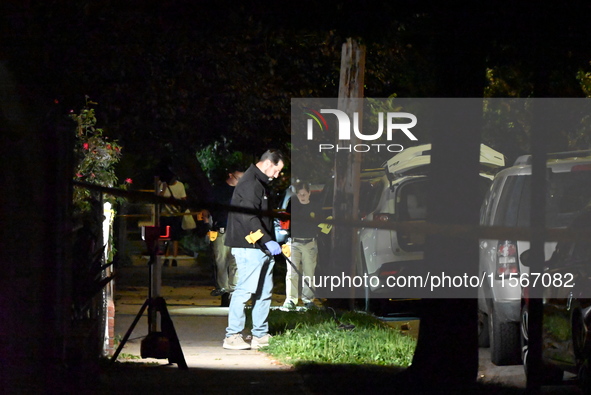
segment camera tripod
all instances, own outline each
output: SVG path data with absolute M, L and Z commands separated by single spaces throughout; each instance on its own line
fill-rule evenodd
M 168 359 L 170 363 L 176 363 L 180 369 L 188 369 L 180 344 L 178 337 L 166 306 L 164 298 L 160 296 L 161 269 L 160 258 L 158 255 L 158 244 L 160 236 L 160 227 L 156 226 L 148 226 L 144 228 L 145 239 L 150 255 L 150 259 L 148 263 L 149 271 L 149 289 L 148 297 L 144 302 L 132 323 L 111 359 L 111 364 L 116 360 L 130 336 L 146 309 L 148 309 L 148 323 L 149 331 L 147 336 L 142 340 L 141 347 L 141 357 L 146 358 L 150 357 L 158 359 Z M 161 331 L 158 331 L 158 313 L 160 313 L 160 321 Z

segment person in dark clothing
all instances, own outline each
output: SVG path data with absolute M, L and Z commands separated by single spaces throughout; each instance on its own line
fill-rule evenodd
M 213 226 L 210 234 L 210 238 L 212 242 L 216 268 L 216 288 L 211 293 L 212 296 L 219 296 L 225 293 L 232 293 L 236 285 L 236 271 L 237 271 L 235 258 L 231 253 L 231 248 L 225 245 L 228 215 L 228 211 L 223 209 L 212 211 Z M 227 177 L 225 181 L 215 186 L 213 190 L 213 195 L 215 203 L 226 205 L 230 205 L 233 193 L 236 185 L 244 173 L 234 168 L 230 168 L 227 172 Z
M 298 272 L 308 278 L 312 278 L 316 270 L 318 250 L 317 241 L 318 227 L 314 219 L 321 214 L 321 207 L 310 200 L 310 187 L 308 183 L 298 182 L 295 187 L 297 199 L 291 199 L 289 204 L 291 213 L 291 235 L 289 242 L 291 253 L 291 265 L 287 265 L 286 282 L 286 297 L 282 310 L 295 310 L 300 296 L 306 308 L 315 308 L 314 299 L 314 294 L 308 283 L 301 278 Z
M 268 345 L 270 337 L 268 333 L 268 318 L 271 302 L 273 284 L 272 271 L 274 263 L 273 256 L 281 254 L 281 247 L 274 239 L 273 218 L 263 217 L 261 213 L 269 209 L 269 193 L 267 185 L 271 180 L 278 177 L 284 165 L 282 152 L 275 150 L 268 150 L 261 157 L 258 163 L 249 167 L 236 186 L 233 195 L 231 205 L 254 210 L 258 213 L 245 213 L 233 211 L 229 213 L 225 244 L 230 247 L 236 260 L 238 281 L 230 302 L 226 335 L 222 346 L 227 349 L 256 349 Z M 252 340 L 249 345 L 242 337 L 246 319 L 244 308 L 246 304 L 253 297 L 252 318 Z

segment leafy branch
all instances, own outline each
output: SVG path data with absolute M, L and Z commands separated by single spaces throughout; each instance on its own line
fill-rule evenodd
M 76 122 L 76 136 L 75 155 L 77 164 L 75 171 L 74 179 L 107 187 L 113 187 L 118 181 L 115 171 L 115 165 L 120 161 L 122 148 L 115 140 L 110 142 L 108 137 L 104 135 L 103 129 L 96 127 L 97 122 L 95 111 L 91 106 L 98 104 L 92 101 L 86 95 L 86 103 L 78 115 L 71 110 L 70 118 Z M 88 201 L 91 192 L 83 188 L 74 188 L 74 204 L 77 209 L 84 212 L 90 209 Z M 131 183 L 131 179 L 127 179 L 123 187 Z

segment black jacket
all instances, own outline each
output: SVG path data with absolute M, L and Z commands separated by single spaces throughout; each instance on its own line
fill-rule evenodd
M 228 216 L 228 220 L 225 245 L 230 247 L 247 248 L 256 248 L 263 247 L 266 242 L 275 239 L 274 234 L 273 219 L 270 217 L 264 217 L 259 214 L 250 214 L 235 212 L 231 211 Z M 258 210 L 256 211 L 260 212 L 268 211 L 268 191 L 267 186 L 269 179 L 257 166 L 251 165 L 244 174 L 236 186 L 232 198 L 231 205 L 241 207 Z M 245 237 L 252 232 L 255 232 L 260 229 L 264 236 L 258 241 L 258 245 L 249 244 Z
M 213 192 L 214 202 L 218 204 L 230 205 L 234 190 L 235 186 L 230 186 L 225 180 L 222 183 L 214 187 Z M 224 209 L 217 209 L 212 211 L 213 226 L 212 229 L 217 231 L 221 228 L 227 228 L 228 215 L 228 211 Z

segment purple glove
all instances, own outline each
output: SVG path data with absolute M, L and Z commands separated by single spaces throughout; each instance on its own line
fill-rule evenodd
M 281 254 L 282 251 L 280 245 L 275 241 L 271 241 L 273 240 L 266 242 L 265 245 L 269 252 L 273 255 L 277 255 Z

